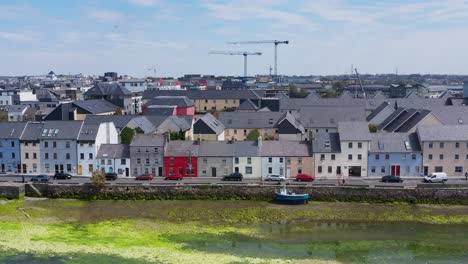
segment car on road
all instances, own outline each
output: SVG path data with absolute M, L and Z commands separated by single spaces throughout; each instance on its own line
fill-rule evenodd
M 106 180 L 113 180 L 113 181 L 117 180 L 117 174 L 114 172 L 112 173 L 108 172 L 110 173 L 105 173 L 105 176 Z
M 62 172 L 58 172 L 54 175 L 53 179 L 71 179 L 72 177 L 72 175 L 68 173 Z
M 51 178 L 47 175 L 36 175 L 38 176 L 34 176 L 31 178 L 31 182 L 48 182 L 50 179 Z
M 301 173 L 297 175 L 295 179 L 297 181 L 313 181 L 315 180 L 315 176 L 302 173 Z
M 225 181 L 242 181 L 243 177 L 243 175 L 241 173 L 235 172 L 233 173 L 232 173 L 228 175 L 223 176 L 222 180 Z
M 382 182 L 395 182 L 399 183 L 403 182 L 403 178 L 402 180 L 399 176 L 389 175 L 385 175 L 387 176 L 383 176 L 381 179 Z
M 140 175 L 135 177 L 135 180 L 153 180 L 154 178 L 154 176 L 152 174 L 148 173 L 146 174 Z
M 172 174 L 174 175 L 169 175 L 164 178 L 164 180 L 182 180 L 183 178 L 183 176 L 178 174 Z
M 269 175 L 263 180 L 268 181 L 284 181 L 286 180 L 285 176 L 281 175 Z
M 447 174 L 442 172 L 443 173 L 432 173 L 429 175 L 425 176 L 423 181 L 426 182 L 430 183 L 434 183 L 438 182 L 445 183 L 448 179 Z

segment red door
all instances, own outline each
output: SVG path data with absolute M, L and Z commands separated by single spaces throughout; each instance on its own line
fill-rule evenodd
M 396 174 L 394 175 L 399 176 L 400 176 L 400 166 L 395 166 L 396 168 Z
M 398 165 L 392 165 L 391 168 L 391 175 L 394 176 L 400 176 L 400 166 Z

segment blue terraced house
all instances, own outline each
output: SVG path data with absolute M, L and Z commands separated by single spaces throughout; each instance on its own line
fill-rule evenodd
M 26 126 L 26 123 L 20 122 L 2 122 L 0 125 L 0 173 L 15 173 L 20 171 L 21 161 L 20 142 L 20 138 Z
M 406 134 L 408 133 L 381 133 L 373 135 L 368 156 L 368 176 L 383 176 L 387 175 L 404 176 L 419 176 L 422 172 L 422 150 L 416 133 Z

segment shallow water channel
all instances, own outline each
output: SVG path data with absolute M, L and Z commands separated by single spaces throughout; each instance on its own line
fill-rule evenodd
M 467 207 L 420 206 L 331 203 L 312 203 L 306 206 L 281 206 L 263 202 L 213 201 L 164 201 L 140 202 L 118 201 L 87 202 L 64 200 L 45 200 L 41 201 L 29 201 L 20 205 L 32 218 L 28 219 L 11 205 L 0 205 L 0 263 L 468 263 L 468 240 Z

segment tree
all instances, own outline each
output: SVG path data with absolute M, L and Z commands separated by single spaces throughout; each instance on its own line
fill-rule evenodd
M 105 173 L 101 170 L 96 170 L 92 172 L 91 182 L 92 184 L 97 187 L 101 187 L 104 186 L 105 182 L 106 182 Z
M 120 108 L 118 108 L 114 113 L 114 115 L 123 115 L 123 110 Z
M 309 93 L 309 92 L 298 89 L 295 85 L 290 85 L 289 88 L 289 97 L 292 98 L 306 98 Z
M 260 135 L 259 131 L 256 129 L 254 129 L 250 131 L 247 136 L 247 140 L 252 141 L 257 141 Z
M 180 130 L 179 132 L 170 132 L 170 140 L 185 140 L 185 134 L 184 132 Z
M 0 122 L 4 121 L 8 121 L 8 116 L 7 112 L 0 111 Z
M 135 131 L 133 129 L 126 127 L 122 130 L 121 135 L 121 143 L 124 144 L 130 144 L 135 133 Z
M 372 133 L 376 133 L 378 129 L 376 124 L 369 124 L 368 127 L 369 127 L 369 131 Z
M 137 127 L 137 129 L 136 127 L 134 131 L 139 134 L 144 134 L 144 131 L 139 127 Z

